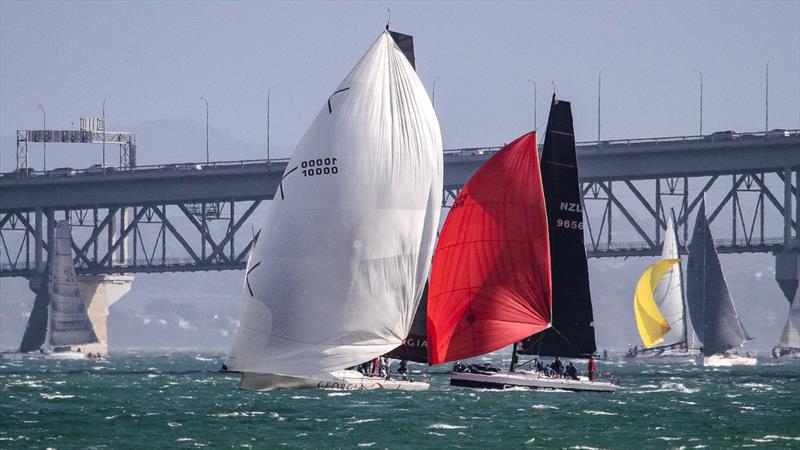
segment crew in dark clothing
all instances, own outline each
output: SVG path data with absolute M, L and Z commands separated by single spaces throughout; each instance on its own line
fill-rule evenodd
M 516 352 L 513 352 L 510 366 L 510 371 L 513 372 L 515 371 L 518 364 L 518 356 Z
M 408 380 L 408 373 L 407 364 L 408 364 L 407 360 L 401 360 L 401 361 L 397 370 L 399 375 L 401 375 L 403 380 L 406 381 Z
M 566 375 L 570 378 L 574 380 L 577 380 L 577 369 L 573 364 L 571 361 L 566 368 Z
M 551 363 L 550 368 L 553 373 L 556 377 L 561 377 L 563 370 L 563 364 L 557 356 L 554 361 Z
M 536 371 L 540 372 L 544 372 L 544 366 L 542 362 L 537 357 L 534 362 L 534 367 Z

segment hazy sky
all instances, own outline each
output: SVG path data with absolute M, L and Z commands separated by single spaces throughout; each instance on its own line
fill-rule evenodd
M 382 30 L 390 7 L 392 29 L 415 35 L 418 71 L 429 92 L 437 76 L 436 104 L 447 147 L 503 144 L 532 128 L 533 108 L 531 78 L 538 83 L 538 122 L 544 125 L 553 81 L 560 97 L 573 102 L 578 140 L 592 140 L 597 134 L 597 72 L 604 67 L 602 86 L 602 135 L 604 139 L 694 134 L 698 132 L 699 68 L 704 74 L 704 131 L 764 129 L 765 63 L 770 57 L 770 128 L 800 128 L 800 2 L 516 2 L 374 2 L 21 2 L 4 0 L 0 2 L 0 136 L 13 136 L 14 130 L 41 126 L 41 113 L 35 105 L 45 104 L 49 128 L 67 128 L 82 115 L 100 115 L 103 96 L 111 94 L 106 113 L 110 128 L 164 118 L 204 121 L 203 95 L 210 100 L 211 124 L 248 143 L 265 142 L 266 90 L 272 85 L 272 142 L 290 148 L 296 144 L 326 98 Z M 204 142 L 202 134 L 185 136 L 186 141 Z M 214 159 L 225 159 L 225 148 L 215 149 Z M 140 160 L 146 161 L 148 148 L 139 147 Z M 14 149 L 3 149 L 5 159 Z

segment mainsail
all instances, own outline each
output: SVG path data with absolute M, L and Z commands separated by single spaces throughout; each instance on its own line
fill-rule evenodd
M 49 262 L 50 327 L 49 340 L 49 347 L 61 347 L 98 342 L 91 322 L 80 296 L 79 287 L 72 257 L 70 224 L 66 221 L 59 221 L 56 225 L 54 241 L 51 246 L 55 251 Z
M 428 309 L 428 345 L 430 365 L 489 353 L 549 327 L 551 314 L 550 269 L 546 214 L 536 147 L 536 135 L 533 131 L 510 143 L 482 165 L 463 187 L 456 199 L 446 219 L 436 247 L 431 275 Z
M 677 264 L 670 265 L 653 292 L 653 296 L 660 311 L 670 328 L 662 337 L 664 346 L 687 342 L 686 318 L 682 271 L 678 246 L 678 241 L 673 212 L 667 223 L 666 233 L 664 239 L 661 260 L 678 260 Z
M 700 205 L 691 241 L 689 245 L 689 254 L 687 268 L 687 299 L 693 327 L 698 338 L 702 344 L 703 354 L 707 356 L 721 353 L 742 345 L 747 339 L 746 333 L 736 313 L 714 244 L 708 221 L 705 214 L 705 200 Z
M 438 120 L 422 83 L 387 30 L 381 35 L 325 103 L 294 152 L 269 211 L 247 271 L 240 325 L 226 363 L 228 370 L 302 376 L 321 375 L 359 364 L 396 348 L 409 333 L 429 270 L 440 210 L 442 186 L 442 144 Z
M 45 342 L 47 334 L 48 320 L 48 314 L 50 299 L 48 277 L 45 273 L 40 276 L 39 284 L 32 310 L 30 314 L 20 347 L 18 352 L 25 353 L 40 350 Z
M 531 354 L 547 356 L 585 357 L 594 353 L 596 349 L 587 260 L 583 237 L 583 216 L 574 137 L 571 103 L 558 100 L 553 95 L 542 154 L 541 173 L 546 202 L 549 233 L 549 252 L 552 270 L 552 327 L 525 340 L 516 351 L 521 354 Z
M 781 335 L 780 341 L 777 347 L 781 349 L 789 349 L 800 350 L 800 289 L 798 289 L 791 305 L 786 324 Z

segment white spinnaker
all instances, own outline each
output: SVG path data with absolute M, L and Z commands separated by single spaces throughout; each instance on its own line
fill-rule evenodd
M 398 346 L 409 332 L 430 265 L 440 212 L 442 185 L 442 142 L 438 121 L 423 84 L 388 32 L 383 33 L 329 98 L 295 150 L 271 207 L 248 266 L 240 324 L 226 364 L 230 370 L 303 376 L 327 373 L 367 361 Z
M 683 288 L 680 264 L 675 264 L 666 272 L 654 291 L 654 298 L 665 319 L 671 328 L 663 337 L 663 343 L 658 345 L 668 345 L 683 341 L 685 334 L 684 305 Z M 680 259 L 676 239 L 676 233 L 672 217 L 669 217 L 662 252 L 662 259 Z

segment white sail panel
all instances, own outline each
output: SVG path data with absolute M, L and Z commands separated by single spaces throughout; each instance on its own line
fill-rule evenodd
M 798 289 L 791 305 L 788 315 L 787 321 L 781 335 L 780 341 L 777 347 L 787 349 L 800 349 L 800 289 Z
M 70 346 L 98 342 L 95 332 L 80 295 L 78 282 L 72 258 L 71 237 L 70 225 L 65 221 L 59 221 L 56 225 L 53 247 L 56 251 L 51 256 L 49 264 L 50 325 L 49 344 L 52 347 Z
M 442 146 L 440 129 L 435 113 L 422 83 L 387 31 L 382 34 L 333 93 L 295 150 L 270 209 L 247 270 L 240 326 L 226 364 L 229 370 L 303 376 L 327 373 L 367 361 L 400 345 L 408 333 L 428 274 L 440 209 L 442 185 Z
M 653 296 L 661 312 L 671 329 L 662 336 L 663 345 L 669 345 L 684 341 L 686 335 L 685 330 L 684 307 L 682 277 L 680 263 L 670 267 L 664 275 L 654 291 Z M 672 217 L 669 217 L 663 245 L 661 260 L 670 259 L 680 259 L 677 243 L 676 231 Z

